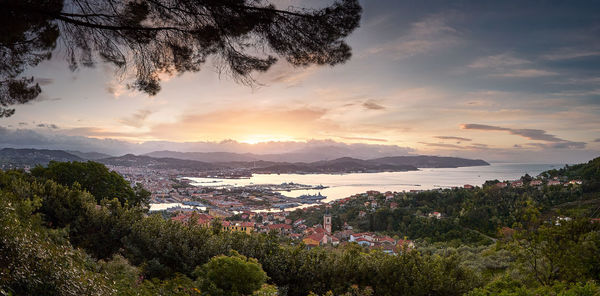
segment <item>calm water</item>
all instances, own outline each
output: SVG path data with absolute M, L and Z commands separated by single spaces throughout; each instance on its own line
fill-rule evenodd
M 226 186 L 242 186 L 254 184 L 279 184 L 289 182 L 312 185 L 317 185 L 321 184 L 330 188 L 318 190 L 304 190 L 282 191 L 285 196 L 295 197 L 304 194 L 315 194 L 319 192 L 327 197 L 327 202 L 370 190 L 386 191 L 421 190 L 459 186 L 466 184 L 481 185 L 487 180 L 497 179 L 502 180 L 510 180 L 517 179 L 527 173 L 531 176 L 535 176 L 544 171 L 555 168 L 559 168 L 563 166 L 558 164 L 513 164 L 501 163 L 488 166 L 453 168 L 442 168 L 422 169 L 418 171 L 399 172 L 341 174 L 256 174 L 248 179 L 224 179 L 202 178 L 189 178 L 193 185 L 213 187 Z

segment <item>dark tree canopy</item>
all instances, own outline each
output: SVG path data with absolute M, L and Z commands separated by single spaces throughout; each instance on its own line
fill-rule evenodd
M 47 167 L 37 166 L 31 170 L 31 174 L 38 178 L 49 179 L 66 186 L 71 186 L 76 183 L 93 195 L 98 203 L 105 198 L 109 200 L 116 198 L 122 203 L 127 203 L 134 206 L 147 206 L 150 195 L 150 193 L 137 184 L 133 189 L 130 185 L 123 177 L 116 172 L 110 170 L 103 164 L 91 161 L 85 162 L 59 162 L 51 161 Z
M 347 61 L 351 55 L 351 48 L 343 41 L 360 23 L 361 7 L 357 0 L 338 0 L 324 9 L 304 9 L 291 7 L 281 10 L 267 0 L 0 0 L 0 117 L 11 116 L 15 111 L 8 106 L 29 102 L 40 94 L 41 89 L 31 77 L 21 77 L 24 71 L 51 57 L 51 53 L 59 42 L 64 48 L 70 68 L 74 70 L 81 66 L 89 67 L 100 61 L 113 64 L 121 74 L 130 71 L 135 73 L 135 80 L 128 86 L 154 96 L 160 91 L 160 73 L 172 74 L 199 71 L 209 56 L 213 56 L 224 71 L 241 83 L 252 83 L 252 71 L 266 71 L 281 57 L 294 66 L 319 65 L 335 65 Z

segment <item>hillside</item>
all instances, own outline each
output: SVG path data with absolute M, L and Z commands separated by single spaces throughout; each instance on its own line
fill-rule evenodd
M 267 166 L 253 169 L 254 172 L 263 173 L 339 173 L 362 172 L 402 171 L 418 170 L 418 168 L 410 165 L 377 163 L 370 161 L 345 157 L 327 161 L 321 161 L 309 163 L 277 163 Z
M 171 158 L 155 158 L 147 156 L 137 156 L 132 154 L 128 154 L 123 156 L 106 158 L 98 160 L 98 162 L 108 165 L 131 167 L 141 167 L 157 169 L 188 169 L 202 171 L 221 169 L 226 169 L 228 168 L 214 164 L 190 160 L 186 160 Z
M 291 160 L 281 161 L 274 161 L 261 159 L 262 155 L 248 154 L 240 154 L 224 152 L 200 153 L 187 153 L 167 151 L 154 152 L 147 155 L 135 155 L 131 154 L 115 157 L 100 153 L 90 152 L 84 153 L 75 151 L 67 152 L 59 150 L 17 149 L 6 148 L 0 151 L 0 165 L 6 168 L 42 165 L 47 165 L 49 161 L 80 161 L 93 160 L 107 165 L 131 167 L 140 167 L 158 169 L 184 169 L 200 171 L 243 169 L 257 173 L 343 173 L 358 172 L 409 171 L 421 168 L 453 168 L 467 166 L 474 166 L 489 165 L 486 161 L 451 157 L 423 156 L 406 156 L 388 157 L 366 160 L 349 157 L 343 157 L 330 160 L 323 160 L 311 162 L 296 162 Z M 285 159 L 285 154 L 280 154 L 276 158 Z M 205 159 L 209 161 L 199 161 L 191 158 Z M 265 158 L 275 158 L 271 155 Z M 160 157 L 169 155 L 173 157 Z
M 61 150 L 33 149 L 21 149 L 5 148 L 0 150 L 0 167 L 8 168 L 11 167 L 19 167 L 41 165 L 46 165 L 51 161 L 59 161 L 63 162 L 70 161 L 84 161 L 81 157 L 72 154 Z
M 421 168 L 451 168 L 473 166 L 485 166 L 490 164 L 483 160 L 477 159 L 477 160 L 453 157 L 442 157 L 434 156 L 420 155 L 418 156 L 406 156 L 388 157 L 373 159 L 369 161 L 376 163 L 391 165 L 409 165 Z

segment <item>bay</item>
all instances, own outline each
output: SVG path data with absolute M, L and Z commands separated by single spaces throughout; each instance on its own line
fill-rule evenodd
M 467 184 L 480 186 L 487 180 L 515 180 L 526 174 L 533 176 L 550 169 L 561 168 L 565 164 L 538 164 L 516 163 L 494 163 L 488 166 L 484 166 L 453 168 L 425 168 L 417 171 L 397 172 L 365 173 L 337 174 L 254 174 L 251 178 L 241 179 L 189 178 L 194 186 L 221 188 L 263 184 L 269 184 L 294 183 L 312 185 L 323 185 L 329 188 L 317 190 L 303 190 L 281 191 L 284 196 L 296 197 L 305 194 L 313 194 L 320 193 L 328 197 L 324 201 L 328 202 L 371 190 L 384 191 L 396 191 L 425 190 L 439 188 L 459 187 Z

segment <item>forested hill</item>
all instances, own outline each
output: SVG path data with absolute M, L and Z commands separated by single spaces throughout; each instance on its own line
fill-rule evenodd
M 476 159 L 477 160 L 453 157 L 442 157 L 434 156 L 420 155 L 418 156 L 402 156 L 378 158 L 370 160 L 370 162 L 392 165 L 411 165 L 420 168 L 450 168 L 474 166 L 485 166 L 490 164 L 484 160 Z
M 560 177 L 574 179 L 579 179 L 586 180 L 587 187 L 592 187 L 600 192 L 600 156 L 586 163 L 579 164 L 575 165 L 568 165 L 563 168 L 550 170 L 541 174 L 547 177 Z

